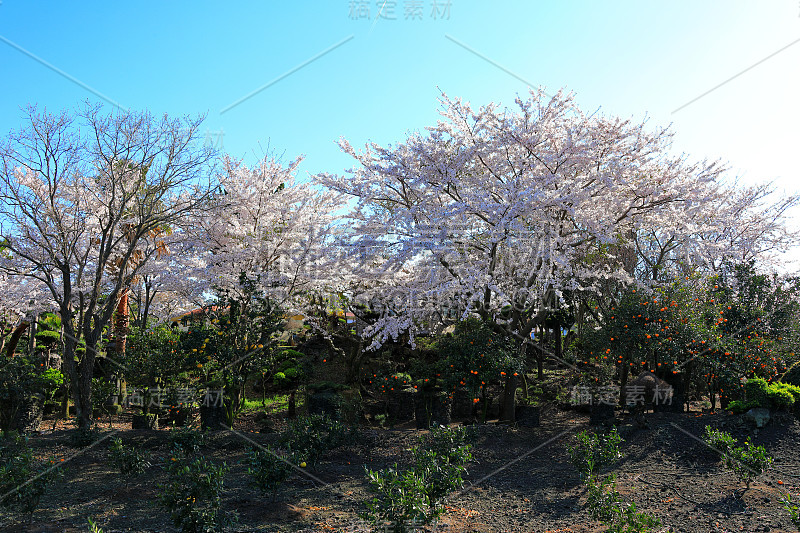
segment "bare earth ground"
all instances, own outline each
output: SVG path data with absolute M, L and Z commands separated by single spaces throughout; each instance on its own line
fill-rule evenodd
M 704 445 L 694 438 L 708 424 L 720 426 L 741 440 L 754 432 L 732 415 L 648 414 L 649 430 L 622 423 L 624 459 L 616 466 L 619 493 L 662 520 L 666 532 L 796 531 L 779 500 L 784 491 L 800 491 L 800 421 L 785 414 L 752 437 L 755 444 L 763 444 L 775 459 L 774 469 L 756 480 L 745 494 L 733 473 L 723 470 Z M 600 532 L 606 528 L 590 520 L 582 507 L 586 495 L 566 452 L 572 434 L 587 427 L 587 415 L 555 410 L 543 412 L 540 428 L 515 428 L 493 425 L 480 426 L 468 477 L 469 489 L 451 497 L 447 512 L 434 530 L 452 532 Z M 249 449 L 248 438 L 263 445 L 274 441 L 275 433 L 257 433 L 261 427 L 251 415 L 238 422 L 235 433 L 222 432 L 214 434 L 203 453 L 229 466 L 224 507 L 239 513 L 238 532 L 287 532 L 366 531 L 357 517 L 369 495 L 363 467 L 374 469 L 409 461 L 409 448 L 415 444 L 419 432 L 408 429 L 387 430 L 364 428 L 359 443 L 336 451 L 311 472 L 320 481 L 294 476 L 285 486 L 274 504 L 247 485 L 246 467 L 238 463 Z M 112 427 L 128 442 L 134 442 L 159 458 L 148 471 L 125 487 L 106 461 L 108 439 L 89 449 L 79 450 L 67 446 L 68 432 L 63 424 L 30 439 L 37 453 L 65 459 L 68 469 L 63 483 L 49 490 L 29 527 L 17 517 L 0 518 L 0 532 L 84 532 L 90 516 L 107 532 L 175 532 L 165 512 L 156 506 L 157 485 L 166 479 L 159 462 L 168 455 L 167 431 L 131 431 L 129 418 L 123 414 Z M 280 430 L 283 421 L 272 419 L 273 428 Z

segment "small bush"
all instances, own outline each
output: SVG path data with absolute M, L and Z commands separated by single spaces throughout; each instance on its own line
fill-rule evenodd
M 248 473 L 251 477 L 251 485 L 258 489 L 265 495 L 270 494 L 272 501 L 275 501 L 277 490 L 290 476 L 293 469 L 290 463 L 294 463 L 291 457 L 284 457 L 272 448 L 268 448 L 264 450 L 253 449 L 249 452 L 246 461 L 248 468 Z
M 111 441 L 109 449 L 109 461 L 120 473 L 125 479 L 129 479 L 145 472 L 151 465 L 148 454 L 138 450 L 134 447 L 124 445 L 121 438 L 116 438 Z
M 615 428 L 606 435 L 600 435 L 587 430 L 583 431 L 576 436 L 577 443 L 569 449 L 571 463 L 575 466 L 584 481 L 600 471 L 621 457 L 619 445 L 622 440 Z
M 607 523 L 612 521 L 615 515 L 621 512 L 622 501 L 621 497 L 615 488 L 615 475 L 608 476 L 592 476 L 587 479 L 587 500 L 586 504 L 588 509 L 589 515 L 592 519 Z
M 762 407 L 772 409 L 789 409 L 793 407 L 796 401 L 800 400 L 800 388 L 786 383 L 777 382 L 769 384 L 764 380 L 759 378 L 754 378 L 747 381 L 745 388 L 747 403 L 753 407 Z
M 311 466 L 315 466 L 324 454 L 336 448 L 354 441 L 356 437 L 355 431 L 339 421 L 331 419 L 323 415 L 310 415 L 305 417 L 300 417 L 290 422 L 280 438 L 281 445 L 289 450 L 292 455 L 299 461 L 305 462 Z
M 711 428 L 711 426 L 706 426 L 704 431 L 703 440 L 709 447 L 723 456 L 727 456 L 737 443 L 735 439 L 729 434 L 723 431 Z
M 788 512 L 791 520 L 795 527 L 797 527 L 800 531 L 800 506 L 798 506 L 797 500 L 793 498 L 790 493 L 786 493 L 782 498 L 781 501 Z
M 576 436 L 577 442 L 570 450 L 570 460 L 578 470 L 587 487 L 587 506 L 590 517 L 609 526 L 606 531 L 615 533 L 650 532 L 660 526 L 660 520 L 643 512 L 638 512 L 634 502 L 626 504 L 616 489 L 616 479 L 614 475 L 600 476 L 596 473 L 623 456 L 618 448 L 622 440 L 614 428 L 608 435 L 599 435 L 586 430 Z
M 180 453 L 187 455 L 195 454 L 199 452 L 201 447 L 207 443 L 207 433 L 196 430 L 188 426 L 176 428 L 169 431 L 168 442 L 173 449 Z
M 728 461 L 727 466 L 733 469 L 741 481 L 746 482 L 746 489 L 749 489 L 752 480 L 767 470 L 773 464 L 773 459 L 767 455 L 765 448 L 762 446 L 753 446 L 748 438 L 744 447 L 734 448 Z
M 159 504 L 169 513 L 174 525 L 184 533 L 208 533 L 220 531 L 232 524 L 234 517 L 223 512 L 221 508 L 221 500 L 224 487 L 224 475 L 227 470 L 225 465 L 218 466 L 203 458 L 199 458 L 193 461 L 176 457 L 171 457 L 166 460 L 167 482 L 160 486 Z
M 42 462 L 36 461 L 26 439 L 15 433 L 10 433 L 0 438 L 0 494 L 2 498 L 0 506 L 26 514 L 32 521 L 32 516 L 48 487 L 63 476 L 62 470 L 54 459 L 49 459 Z
M 800 405 L 800 386 L 797 386 L 786 383 L 776 382 L 771 384 L 771 388 L 777 391 L 782 391 L 791 394 L 794 400 L 794 406 Z
M 451 492 L 462 487 L 464 482 L 463 477 L 466 473 L 466 463 L 472 460 L 471 445 L 466 443 L 468 436 L 466 428 L 451 429 L 447 427 L 439 426 L 431 430 L 427 436 L 420 439 L 421 446 L 412 448 L 412 453 L 415 473 L 425 480 L 426 487 L 425 491 L 427 503 L 429 509 L 428 518 L 432 519 L 442 513 L 439 504 L 440 500 Z
M 471 446 L 465 442 L 469 435 L 466 428 L 453 429 L 445 427 L 432 428 L 428 435 L 420 439 L 420 445 L 411 449 L 413 461 L 413 467 L 402 472 L 396 465 L 380 471 L 372 471 L 365 469 L 374 497 L 367 505 L 368 511 L 361 516 L 377 525 L 390 521 L 394 525 L 396 531 L 417 531 L 414 527 L 428 523 L 443 513 L 440 502 L 443 497 L 463 486 L 463 477 L 466 472 L 465 464 L 471 460 Z
M 746 482 L 746 489 L 749 489 L 751 481 L 765 471 L 772 465 L 773 459 L 767 455 L 764 447 L 752 445 L 748 437 L 743 448 L 736 446 L 736 440 L 728 433 L 718 430 L 712 430 L 710 426 L 706 426 L 703 440 L 708 445 L 724 455 L 725 466 L 735 472 L 741 481 Z
M 768 394 L 768 384 L 764 379 L 758 378 L 747 379 L 745 386 L 745 390 L 746 400 L 749 402 L 754 402 L 761 407 L 769 407 Z
M 361 516 L 376 525 L 382 525 L 388 522 L 392 524 L 396 533 L 404 533 L 417 530 L 412 528 L 427 521 L 426 483 L 424 477 L 413 470 L 400 471 L 396 465 L 380 471 L 371 471 L 365 468 L 366 474 L 370 484 L 370 489 L 375 495 L 372 500 L 366 503 L 368 511 Z
M 795 399 L 792 393 L 788 390 L 776 387 L 770 387 L 768 394 L 769 403 L 771 408 L 778 409 L 789 409 L 794 405 Z
M 80 448 L 86 447 L 99 441 L 102 437 L 102 432 L 95 426 L 84 428 L 76 428 L 69 433 L 68 444 L 73 447 Z
M 38 382 L 39 388 L 46 397 L 48 399 L 52 399 L 55 393 L 60 389 L 64 382 L 64 376 L 62 372 L 54 368 L 49 368 L 42 373 L 42 374 L 38 376 Z
M 748 411 L 753 408 L 759 407 L 758 403 L 754 401 L 734 400 L 729 403 L 727 409 L 734 414 L 741 414 Z
M 661 524 L 660 520 L 644 512 L 638 512 L 635 503 L 625 504 L 621 496 L 616 489 L 616 479 L 614 475 L 599 477 L 593 475 L 587 479 L 587 505 L 590 517 L 609 526 L 608 532 L 619 533 L 648 532 L 655 531 Z

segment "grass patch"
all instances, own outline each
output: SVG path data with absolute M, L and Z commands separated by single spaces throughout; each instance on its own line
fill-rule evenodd
M 257 411 L 263 411 L 272 414 L 288 410 L 289 399 L 290 395 L 288 394 L 277 394 L 264 400 L 261 398 L 245 398 L 241 412 L 246 413 Z M 297 406 L 299 408 L 302 395 L 296 394 Z

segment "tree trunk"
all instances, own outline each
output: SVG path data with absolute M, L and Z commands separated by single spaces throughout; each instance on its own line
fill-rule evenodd
M 118 362 L 121 364 L 124 359 L 129 323 L 129 288 L 122 288 L 117 305 L 113 336 L 115 345 L 115 351 L 119 358 Z
M 75 398 L 76 414 L 79 428 L 83 429 L 91 427 L 93 410 L 92 403 L 92 381 L 96 349 L 96 342 L 90 344 L 87 340 L 86 345 L 86 351 L 78 365 L 79 369 L 77 380 L 73 388 Z
M 357 384 L 360 374 L 363 351 L 363 340 L 360 336 L 353 351 L 353 355 L 348 359 L 346 373 L 345 383 L 349 385 Z
M 156 292 L 155 290 L 152 290 L 150 282 L 145 282 L 145 296 L 143 310 L 141 313 L 141 317 L 139 327 L 146 329 L 148 322 L 149 310 Z
M 69 377 L 73 399 L 75 405 L 77 422 L 80 429 L 85 429 L 91 427 L 92 411 L 91 383 L 96 352 L 97 338 L 93 336 L 88 336 L 86 331 L 83 331 L 86 347 L 82 358 L 76 363 L 75 356 L 78 339 L 73 323 L 71 308 L 67 304 L 60 309 L 62 320 L 64 343 L 64 367 Z
M 296 389 L 291 389 L 288 405 L 288 411 L 287 418 L 292 419 L 296 418 Z
M 554 329 L 554 354 L 557 361 L 560 362 L 563 360 L 563 347 L 562 338 L 561 325 L 558 323 Z
M 126 394 L 126 386 L 124 377 L 120 376 L 119 369 L 123 367 L 125 359 L 127 337 L 129 330 L 130 317 L 129 298 L 129 290 L 126 286 L 121 291 L 115 314 L 114 329 L 114 340 L 116 359 L 116 364 L 112 370 L 110 378 L 116 385 L 116 401 L 122 403 Z
M 516 416 L 516 400 L 517 378 L 515 373 L 509 373 L 506 377 L 506 381 L 502 397 L 502 402 L 500 406 L 500 418 L 502 421 L 515 422 Z M 524 363 L 527 349 L 527 342 L 522 342 L 518 356 L 518 360 Z
M 29 322 L 23 321 L 15 328 L 11 336 L 7 349 L 7 354 L 8 358 L 12 358 L 15 356 L 15 352 L 20 339 L 25 330 L 30 326 Z
M 536 357 L 537 361 L 537 378 L 540 382 L 544 380 L 543 366 L 544 356 L 544 352 L 541 347 L 537 347 L 537 353 Z
M 621 406 L 625 406 L 627 402 L 627 396 L 625 392 L 625 387 L 627 383 L 629 375 L 629 365 L 623 365 L 622 370 L 620 381 L 621 381 L 620 394 L 619 402 Z
M 541 381 L 544 379 L 543 370 L 543 363 L 545 354 L 544 350 L 543 345 L 546 346 L 546 330 L 542 329 L 540 333 L 541 337 L 540 341 L 534 345 L 535 347 L 537 370 L 537 380 Z
M 36 346 L 35 340 L 35 336 L 37 332 L 38 327 L 38 316 L 34 316 L 31 322 L 29 333 L 28 353 L 33 354 Z
M 503 421 L 507 421 L 513 423 L 515 419 L 516 397 L 517 379 L 512 373 L 506 377 L 506 381 L 502 398 L 502 403 L 500 411 L 500 419 Z

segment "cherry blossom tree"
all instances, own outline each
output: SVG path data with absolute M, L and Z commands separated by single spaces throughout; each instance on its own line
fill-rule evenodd
M 383 314 L 364 334 L 372 336 L 371 349 L 407 333 L 411 341 L 420 332 L 442 327 L 451 318 L 479 317 L 519 343 L 522 356 L 533 331 L 565 304 L 565 295 L 596 295 L 606 283 L 653 285 L 660 276 L 635 276 L 643 263 L 655 256 L 665 270 L 667 257 L 677 264 L 703 266 L 726 257 L 759 255 L 774 243 L 795 241 L 773 209 L 757 210 L 754 201 L 759 194 L 732 195 L 721 179 L 725 170 L 718 162 L 692 162 L 668 152 L 671 134 L 663 129 L 649 131 L 644 123 L 580 112 L 571 95 L 560 92 L 552 98 L 534 90 L 526 101 L 518 97 L 514 111 L 493 104 L 476 109 L 460 100 L 442 96 L 442 120 L 424 133 L 413 133 L 402 143 L 384 148 L 372 142 L 359 152 L 343 139 L 339 145 L 360 164 L 346 175 L 320 174 L 318 182 L 352 199 L 354 207 L 347 217 L 348 230 L 341 243 L 357 266 L 353 272 L 362 299 Z M 745 220 L 749 229 L 738 234 L 732 228 Z M 505 389 L 515 391 L 515 379 L 510 376 Z M 506 401 L 506 417 L 514 413 Z
M 88 106 L 75 113 L 52 114 L 29 107 L 24 128 L 10 133 L 0 145 L 0 238 L 6 242 L 6 254 L 0 258 L 0 272 L 44 285 L 60 314 L 64 331 L 64 367 L 71 381 L 80 428 L 90 426 L 92 410 L 91 385 L 93 366 L 101 334 L 113 316 L 121 290 L 128 288 L 140 269 L 158 252 L 160 245 L 146 237 L 158 228 L 179 226 L 210 199 L 209 177 L 214 154 L 197 143 L 200 118 L 155 117 L 147 113 L 122 111 L 106 115 L 99 106 Z M 76 360 L 76 347 L 81 338 L 86 344 L 85 354 Z
M 341 195 L 313 187 L 310 183 L 298 182 L 295 177 L 301 157 L 284 166 L 278 159 L 267 157 L 252 167 L 226 156 L 212 210 L 197 219 L 193 242 L 204 248 L 195 251 L 199 268 L 194 278 L 225 290 L 236 290 L 241 273 L 259 276 L 261 287 L 274 302 L 290 311 L 300 311 L 306 294 L 324 284 L 335 274 L 323 268 L 331 251 L 329 245 L 334 226 L 334 212 L 341 207 Z

